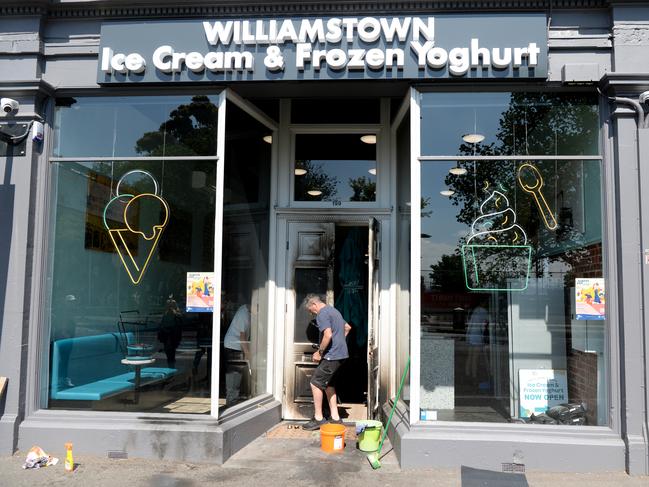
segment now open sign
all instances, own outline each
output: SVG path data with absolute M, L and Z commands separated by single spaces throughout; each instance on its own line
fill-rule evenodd
M 519 415 L 521 418 L 530 417 L 532 413 L 536 414 L 543 413 L 548 409 L 556 405 L 568 402 L 567 374 L 566 370 L 556 369 L 519 369 L 519 396 L 520 400 Z

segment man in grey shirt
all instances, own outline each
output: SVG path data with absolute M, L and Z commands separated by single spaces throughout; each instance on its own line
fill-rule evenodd
M 316 321 L 321 337 L 318 349 L 313 355 L 313 360 L 319 363 L 311 379 L 310 384 L 313 395 L 315 412 L 313 418 L 302 427 L 306 430 L 316 430 L 328 421 L 323 417 L 323 401 L 325 393 L 331 412 L 331 423 L 343 423 L 338 414 L 337 397 L 334 385 L 336 374 L 344 361 L 349 356 L 345 338 L 351 329 L 350 325 L 346 323 L 341 314 L 334 308 L 325 304 L 318 295 L 310 294 L 305 298 L 305 307 L 311 313 L 316 315 Z

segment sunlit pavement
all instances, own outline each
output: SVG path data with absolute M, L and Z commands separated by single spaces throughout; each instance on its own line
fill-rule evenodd
M 142 486 L 153 487 L 194 487 L 210 485 L 227 486 L 285 487 L 294 486 L 356 486 L 360 487 L 391 486 L 407 487 L 420 486 L 459 486 L 463 487 L 576 486 L 649 486 L 649 477 L 631 477 L 622 472 L 582 474 L 531 472 L 520 474 L 493 472 L 466 467 L 451 469 L 434 469 L 402 471 L 387 441 L 383 451 L 388 453 L 381 459 L 381 469 L 372 470 L 365 453 L 357 449 L 355 442 L 348 442 L 342 453 L 328 454 L 320 450 L 319 436 L 315 433 L 299 438 L 260 437 L 230 458 L 224 466 L 144 459 L 118 460 L 86 455 L 81 451 L 75 451 L 75 461 L 78 465 L 74 473 L 66 473 L 63 466 L 64 454 L 63 441 L 60 450 L 46 452 L 61 459 L 58 465 L 35 470 L 22 470 L 25 453 L 20 452 L 12 457 L 0 457 L 0 486 L 31 486 L 71 485 L 94 487 Z

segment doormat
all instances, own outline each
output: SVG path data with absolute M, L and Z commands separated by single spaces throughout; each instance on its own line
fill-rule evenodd
M 289 439 L 316 439 L 320 436 L 318 431 L 311 431 L 303 430 L 302 427 L 303 422 L 282 422 L 266 433 L 266 438 Z M 354 425 L 345 425 L 345 439 L 348 441 L 355 441 L 357 438 Z

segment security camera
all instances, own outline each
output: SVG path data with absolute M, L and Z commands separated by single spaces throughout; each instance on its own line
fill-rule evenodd
M 0 98 L 0 107 L 3 115 L 14 115 L 18 113 L 19 107 L 19 102 L 13 99 L 9 98 Z
M 642 104 L 646 104 L 648 101 L 649 103 L 649 91 L 643 91 L 639 96 L 639 102 Z

